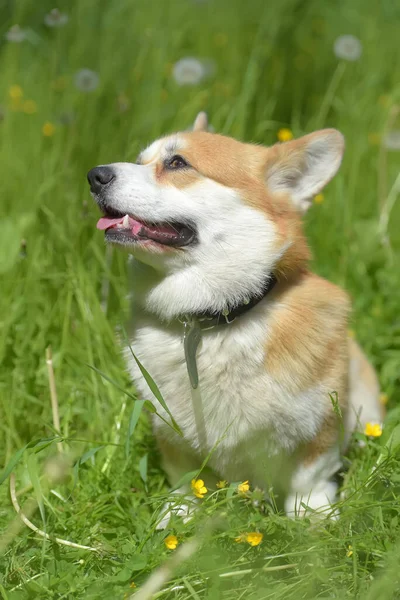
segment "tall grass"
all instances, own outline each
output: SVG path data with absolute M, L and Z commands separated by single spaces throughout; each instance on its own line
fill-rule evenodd
M 53 598 L 120 598 L 142 588 L 150 574 L 171 555 L 177 557 L 158 598 L 285 598 L 356 598 L 374 600 L 400 597 L 399 455 L 398 450 L 400 342 L 399 295 L 400 204 L 398 198 L 399 152 L 385 149 L 386 132 L 400 129 L 400 56 L 398 50 L 399 6 L 395 2 L 286 0 L 279 2 L 224 0 L 133 0 L 62 2 L 58 8 L 69 15 L 69 22 L 61 28 L 47 28 L 42 19 L 54 6 L 47 0 L 40 2 L 4 2 L 1 8 L 0 95 L 3 119 L 0 125 L 1 200 L 0 259 L 1 284 L 0 307 L 1 339 L 0 462 L 13 467 L 20 505 L 32 522 L 51 537 L 48 541 L 22 524 L 9 499 L 8 478 L 1 486 L 0 593 L 4 599 Z M 342 519 L 315 527 L 306 521 L 289 521 L 261 501 L 257 490 L 242 498 L 233 488 L 211 492 L 190 524 L 175 521 L 166 533 L 155 532 L 155 521 L 168 492 L 147 420 L 135 403 L 116 340 L 115 327 L 125 323 L 129 312 L 125 256 L 107 252 L 95 225 L 98 213 L 90 198 L 85 174 L 95 164 L 134 159 L 139 148 L 166 132 L 187 128 L 201 109 L 208 111 L 215 130 L 257 143 L 274 144 L 279 128 L 289 127 L 296 136 L 327 125 L 339 128 L 346 137 L 347 148 L 342 170 L 307 216 L 306 226 L 314 256 L 313 269 L 348 289 L 355 301 L 352 328 L 376 366 L 390 405 L 384 435 L 361 448 L 354 443 L 343 478 Z M 172 75 L 173 63 L 187 55 L 211 61 L 213 67 L 204 81 L 194 86 L 178 86 Z M 333 42 L 341 34 L 353 34 L 362 41 L 363 55 L 355 62 L 340 61 L 333 53 Z M 62 430 L 55 431 L 52 418 L 46 348 L 52 347 L 52 359 Z M 74 75 L 85 67 L 99 74 L 99 86 L 89 93 L 76 88 Z M 255 548 L 234 539 L 250 530 L 264 533 L 263 542 Z M 5 33 L 17 22 L 28 36 L 21 44 L 6 41 Z M 163 538 L 175 533 L 183 554 L 166 549 Z M 56 543 L 54 537 L 99 549 L 95 552 Z M 185 561 L 185 541 L 192 537 L 199 546 Z M 68 459 L 57 458 L 60 434 Z M 38 110 L 28 115 L 25 100 L 34 100 Z M 42 133 L 46 121 L 56 127 L 49 137 Z

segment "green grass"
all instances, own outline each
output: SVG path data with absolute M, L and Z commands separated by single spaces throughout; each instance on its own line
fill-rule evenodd
M 116 0 L 112 1 L 76 0 L 58 6 L 69 14 L 69 23 L 61 29 L 46 29 L 42 19 L 54 4 L 24 0 L 1 4 L 0 102 L 5 116 L 0 124 L 1 203 L 0 258 L 1 283 L 0 462 L 5 465 L 30 442 L 13 469 L 20 501 L 32 521 L 52 537 L 47 542 L 23 525 L 9 501 L 9 478 L 0 486 L 0 595 L 5 600 L 122 598 L 143 586 L 149 575 L 171 555 L 178 558 L 159 597 L 167 599 L 339 599 L 386 600 L 400 597 L 399 449 L 400 397 L 400 283 L 399 279 L 400 211 L 395 184 L 399 171 L 399 152 L 387 152 L 379 142 L 387 130 L 400 129 L 398 110 L 400 99 L 398 38 L 400 9 L 394 1 L 339 0 L 334 3 L 297 0 L 268 1 Z M 323 204 L 313 206 L 306 224 L 317 272 L 345 287 L 355 300 L 352 328 L 379 371 L 382 388 L 390 398 L 384 435 L 361 448 L 353 443 L 343 481 L 342 517 L 338 522 L 311 526 L 308 520 L 290 521 L 267 506 L 261 511 L 252 502 L 230 489 L 210 493 L 190 525 L 176 521 L 166 533 L 155 532 L 156 515 L 169 493 L 145 414 L 139 414 L 116 339 L 115 327 L 125 324 L 128 314 L 126 263 L 123 254 L 107 253 L 95 224 L 99 213 L 90 198 L 85 174 L 95 164 L 133 159 L 140 147 L 164 133 L 188 127 L 200 109 L 207 109 L 215 130 L 247 140 L 271 145 L 280 127 L 290 127 L 296 136 L 324 126 L 336 126 L 346 135 L 347 149 L 341 172 L 326 190 Z M 186 55 L 214 60 L 215 68 L 206 81 L 194 87 L 178 87 L 171 75 L 171 65 Z M 58 465 L 59 481 L 50 480 L 49 473 L 57 453 L 45 353 L 52 346 L 66 464 Z M 349 32 L 361 39 L 364 53 L 358 62 L 339 62 L 332 50 L 334 39 Z M 193 536 L 200 546 L 186 561 L 163 545 L 166 534 L 177 534 L 181 547 Z M 100 86 L 87 94 L 74 87 L 74 73 L 84 67 L 99 72 Z M 12 85 L 22 86 L 24 98 L 37 102 L 37 113 L 26 115 L 8 94 Z M 3 34 L 15 23 L 30 31 L 28 40 L 20 44 L 5 42 Z M 245 531 L 262 531 L 263 543 L 254 548 L 233 539 Z M 98 552 L 71 548 L 55 543 L 54 536 L 97 548 Z M 110 284 L 106 315 L 101 308 L 106 281 Z M 45 121 L 56 125 L 53 136 L 41 135 Z M 97 368 L 120 387 L 105 379 L 87 365 Z M 122 113 L 118 107 L 127 97 L 129 105 Z

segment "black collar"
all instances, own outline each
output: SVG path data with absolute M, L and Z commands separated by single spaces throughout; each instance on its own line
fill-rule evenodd
M 248 302 L 244 303 L 229 311 L 217 312 L 206 312 L 188 315 L 185 317 L 191 319 L 196 319 L 201 329 L 205 330 L 220 326 L 226 325 L 231 323 L 254 307 L 273 289 L 277 282 L 275 275 L 271 273 L 259 294 L 252 296 Z

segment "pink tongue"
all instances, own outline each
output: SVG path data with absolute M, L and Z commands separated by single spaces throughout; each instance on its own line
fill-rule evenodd
M 122 223 L 124 217 L 120 218 L 116 218 L 112 219 L 113 218 L 101 217 L 97 223 L 97 229 L 101 230 L 105 230 L 117 224 Z
M 111 218 L 105 217 L 101 217 L 97 223 L 97 229 L 102 230 L 106 230 L 114 227 L 119 224 L 122 224 L 126 216 L 118 218 Z M 133 235 L 137 235 L 142 228 L 143 228 L 143 224 L 137 221 L 129 216 L 129 224 L 127 228 L 131 230 Z

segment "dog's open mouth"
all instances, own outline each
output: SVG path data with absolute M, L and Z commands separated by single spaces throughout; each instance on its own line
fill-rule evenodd
M 175 222 L 167 223 L 146 223 L 135 218 L 127 214 L 124 215 L 116 212 L 111 212 L 100 218 L 97 224 L 97 228 L 105 231 L 107 241 L 128 245 L 138 242 L 143 242 L 147 240 L 164 246 L 177 247 L 182 247 L 190 244 L 195 241 L 196 235 L 194 228 L 187 225 Z

